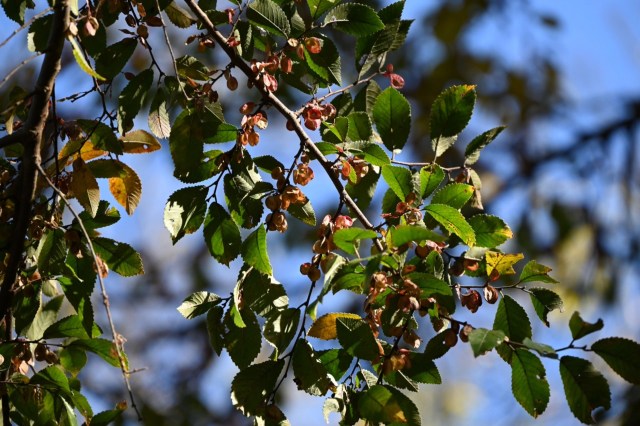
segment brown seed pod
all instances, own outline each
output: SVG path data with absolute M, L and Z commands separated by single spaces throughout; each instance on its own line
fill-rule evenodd
M 486 285 L 484 288 L 484 297 L 486 301 L 490 304 L 493 304 L 497 302 L 499 298 L 499 294 L 498 290 L 494 287 L 490 285 Z

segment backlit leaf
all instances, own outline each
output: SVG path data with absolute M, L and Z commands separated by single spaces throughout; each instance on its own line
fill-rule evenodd
M 274 34 L 288 37 L 291 29 L 286 15 L 280 6 L 272 0 L 256 0 L 250 4 L 247 10 L 247 18 L 254 24 Z
M 343 228 L 345 229 L 340 229 L 333 234 L 333 243 L 340 249 L 349 254 L 356 255 L 356 248 L 359 244 L 359 240 L 376 238 L 378 234 L 374 231 L 360 228 Z
M 456 136 L 464 129 L 470 120 L 475 103 L 476 97 L 475 86 L 467 85 L 462 85 L 458 86 L 453 86 L 445 90 L 437 97 L 432 106 L 430 118 L 430 127 L 432 146 L 439 157 L 443 151 L 437 146 L 440 139 Z
M 208 188 L 204 186 L 195 186 L 180 189 L 172 194 L 169 198 L 165 207 L 164 216 L 164 223 L 170 234 L 174 244 L 185 235 L 195 232 L 202 224 L 204 220 L 206 212 L 206 197 L 208 192 Z
M 560 373 L 569 407 L 576 418 L 586 424 L 591 424 L 595 423 L 592 412 L 601 407 L 608 411 L 611 404 L 611 398 L 609 386 L 605 378 L 594 367 L 589 361 L 580 358 L 569 356 L 565 356 L 560 359 Z
M 397 166 L 387 165 L 382 167 L 382 175 L 385 181 L 389 186 L 389 187 L 401 201 L 405 201 L 407 196 L 412 192 L 413 188 L 412 177 L 411 172 L 406 168 Z
M 447 205 L 439 204 L 431 204 L 425 207 L 425 211 L 443 227 L 448 231 L 456 235 L 466 244 L 471 247 L 475 245 L 476 241 L 474 230 L 459 211 Z
M 372 116 L 378 132 L 386 148 L 391 151 L 403 149 L 408 139 L 411 123 L 411 108 L 409 103 L 403 95 L 393 87 L 387 87 L 377 98 L 373 107 Z
M 374 422 L 380 422 L 386 424 L 409 424 L 417 426 L 421 425 L 421 418 L 417 407 L 410 399 L 398 390 L 388 385 L 374 385 L 361 395 L 358 401 L 358 407 L 360 416 L 364 419 Z
M 431 202 L 434 204 L 444 204 L 459 210 L 466 204 L 473 194 L 474 190 L 473 186 L 462 183 L 452 183 L 443 187 L 434 194 Z
M 534 260 L 527 262 L 520 275 L 519 280 L 520 283 L 531 282 L 538 282 L 549 283 L 554 284 L 559 282 L 552 278 L 548 274 L 552 269 L 544 265 L 539 264 Z
M 221 302 L 221 298 L 216 294 L 205 291 L 200 291 L 192 294 L 185 299 L 177 309 L 184 318 L 191 319 L 206 313 L 207 311 Z
M 523 349 L 516 349 L 513 353 L 511 365 L 512 369 L 512 387 L 513 395 L 520 404 L 534 419 L 544 412 L 549 402 L 550 394 L 549 385 L 545 377 L 546 373 L 543 365 L 539 358 L 530 352 Z
M 379 348 L 372 331 L 367 322 L 360 318 L 356 319 L 344 317 L 338 317 L 336 320 L 336 327 L 338 340 L 341 346 L 351 355 L 358 358 L 366 360 L 372 360 L 379 355 Z
M 425 240 L 436 241 L 444 241 L 444 237 L 437 233 L 419 225 L 400 225 L 395 228 L 392 228 L 391 241 L 394 247 L 399 247 L 412 241 L 418 243 Z
M 631 340 L 619 337 L 611 337 L 596 341 L 590 348 L 603 359 L 609 366 L 624 379 L 629 382 L 636 385 L 640 385 L 640 344 Z
M 577 340 L 587 335 L 595 332 L 601 330 L 604 326 L 602 319 L 598 319 L 595 323 L 590 323 L 583 320 L 577 311 L 573 313 L 573 314 L 569 322 L 569 326 L 572 336 L 573 340 Z
M 337 338 L 337 330 L 336 321 L 341 318 L 345 318 L 357 320 L 362 318 L 358 315 L 349 313 L 329 313 L 318 318 L 311 326 L 307 334 L 310 336 L 325 340 L 329 340 Z
M 123 151 L 128 154 L 133 154 L 150 153 L 160 149 L 161 145 L 155 137 L 145 130 L 135 130 L 129 132 L 120 138 L 122 142 Z
M 483 149 L 497 137 L 506 127 L 504 126 L 499 126 L 483 133 L 472 140 L 469 144 L 465 150 L 465 165 L 472 165 L 476 163 L 479 159 L 481 150 Z
M 262 414 L 266 407 L 265 401 L 274 388 L 284 366 L 285 361 L 281 359 L 277 361 L 266 361 L 262 363 L 252 365 L 240 371 L 233 379 L 231 389 L 231 397 L 233 405 L 244 414 L 248 416 L 253 415 Z
M 96 179 L 91 171 L 86 165 L 86 164 L 80 157 L 73 161 L 73 171 L 70 186 L 70 188 L 80 204 L 93 218 L 96 214 L 100 200 L 100 190 Z
M 242 243 L 239 228 L 228 213 L 220 204 L 213 202 L 209 207 L 207 214 L 204 220 L 204 236 L 205 242 L 212 256 L 220 263 L 227 265 L 239 255 Z
M 305 339 L 299 339 L 296 345 L 292 361 L 293 370 L 296 382 L 299 388 L 312 395 L 319 396 L 324 396 L 333 384 L 329 377 L 326 369 L 317 357 L 310 344 Z
M 444 172 L 438 164 L 433 164 L 423 167 L 420 171 L 419 175 L 420 185 L 420 194 L 423 199 L 431 195 L 445 178 Z
M 128 277 L 143 274 L 144 270 L 140 254 L 133 249 L 130 245 L 112 240 L 107 238 L 100 237 L 92 239 L 93 245 L 97 255 L 107 264 L 110 269 L 122 276 Z
M 487 277 L 495 270 L 501 275 L 508 275 L 515 274 L 513 267 L 516 263 L 524 258 L 524 255 L 520 253 L 514 254 L 506 254 L 493 251 L 487 251 L 485 254 L 486 267 Z
M 556 309 L 562 310 L 563 303 L 560 297 L 554 292 L 545 288 L 530 288 L 530 297 L 535 310 L 538 316 L 548 328 L 550 325 L 547 319 L 548 313 Z
M 266 340 L 274 346 L 279 353 L 283 353 L 289 345 L 295 336 L 298 329 L 298 325 L 300 318 L 300 309 L 289 308 L 281 311 L 276 314 L 270 316 L 265 323 L 264 330 L 264 336 Z
M 328 13 L 324 20 L 324 24 L 336 23 L 336 28 L 355 36 L 363 36 L 371 34 L 384 28 L 384 24 L 375 12 L 373 8 L 362 4 L 354 3 L 346 3 L 337 6 Z
M 494 248 L 501 245 L 509 239 L 513 237 L 513 233 L 507 224 L 500 218 L 496 216 L 483 214 L 479 214 L 468 218 L 468 222 L 474 230 L 476 237 L 476 243 L 477 247 Z
M 225 335 L 224 344 L 232 361 L 241 369 L 243 369 L 250 365 L 253 360 L 257 357 L 260 351 L 262 339 L 262 334 L 255 314 L 250 309 L 242 309 L 241 314 L 245 327 L 239 327 L 236 323 L 231 314 L 232 309 L 230 309 L 224 319 L 224 323 L 228 331 Z
M 140 111 L 153 82 L 154 74 L 152 69 L 147 69 L 137 75 L 130 80 L 121 92 L 118 98 L 118 108 L 117 112 L 118 122 L 118 130 L 120 134 L 124 134 L 133 128 L 133 121 Z
M 242 244 L 241 251 L 243 259 L 248 265 L 252 266 L 261 272 L 268 275 L 272 275 L 272 268 L 270 262 L 267 248 L 266 233 L 264 226 L 259 226 L 255 231 L 250 234 Z
M 503 342 L 506 336 L 502 330 L 490 330 L 482 328 L 476 328 L 468 336 L 471 348 L 475 357 L 481 356 L 497 347 L 497 346 Z
M 97 55 L 96 54 L 95 62 L 96 72 L 101 76 L 108 80 L 112 79 L 121 72 L 133 54 L 138 43 L 135 38 L 125 38 L 109 46 Z

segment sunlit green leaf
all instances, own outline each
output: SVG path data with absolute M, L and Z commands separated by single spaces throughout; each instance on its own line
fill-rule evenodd
M 363 4 L 353 3 L 346 3 L 337 6 L 330 11 L 326 16 L 324 20 L 324 24 L 335 23 L 337 28 L 355 36 L 363 36 L 371 34 L 384 28 L 384 24 L 372 8 Z
M 430 118 L 430 126 L 432 145 L 438 157 L 442 154 L 443 150 L 438 146 L 438 141 L 443 138 L 453 137 L 460 133 L 466 126 L 470 120 L 475 103 L 476 97 L 475 86 L 467 85 L 462 85 L 458 86 L 453 86 L 445 90 L 437 97 L 432 106 Z
M 409 424 L 417 426 L 421 425 L 421 418 L 417 407 L 410 399 L 398 390 L 390 386 L 382 385 L 375 385 L 360 396 L 358 406 L 359 412 L 362 418 L 374 422 L 380 422 L 386 424 Z
M 205 291 L 197 291 L 186 298 L 177 309 L 185 319 L 192 319 L 205 313 L 210 309 L 221 302 L 221 298 L 216 294 Z
M 452 207 L 456 209 L 461 209 L 473 195 L 474 189 L 471 185 L 460 183 L 452 183 L 443 187 L 434 194 L 431 202 L 435 204 L 444 204 Z
M 448 231 L 456 235 L 470 247 L 475 245 L 476 241 L 474 230 L 459 211 L 447 205 L 439 204 L 431 204 L 425 207 L 425 211 L 443 227 Z
M 263 413 L 266 407 L 265 402 L 275 386 L 278 379 L 284 366 L 285 361 L 281 359 L 277 361 L 268 361 L 250 366 L 240 371 L 233 379 L 231 389 L 231 397 L 233 405 L 245 415 L 255 415 Z
M 519 279 L 520 283 L 531 282 L 538 282 L 549 283 L 554 284 L 559 282 L 552 278 L 548 274 L 552 269 L 544 265 L 539 264 L 534 260 L 527 262 L 520 275 Z
M 373 107 L 372 116 L 378 132 L 384 144 L 390 151 L 397 150 L 401 150 L 407 142 L 411 126 L 411 108 L 409 103 L 403 95 L 393 87 L 389 87 L 382 92 L 377 98 Z
M 250 234 L 242 244 L 241 249 L 242 256 L 245 262 L 259 271 L 270 276 L 272 273 L 272 268 L 270 262 L 267 248 L 266 231 L 263 226 L 259 226 L 255 231 Z
M 478 160 L 480 156 L 481 150 L 483 149 L 497 137 L 507 126 L 499 126 L 483 133 L 472 140 L 469 144 L 465 150 L 465 165 L 471 165 L 475 164 Z
M 407 196 L 412 192 L 413 188 L 412 177 L 411 172 L 406 168 L 397 166 L 387 165 L 382 167 L 382 175 L 385 181 L 389 186 L 389 187 L 401 201 L 405 201 Z
M 274 34 L 288 37 L 291 29 L 286 15 L 280 6 L 272 0 L 256 0 L 250 4 L 247 10 L 247 18 L 254 24 Z
M 126 277 L 143 274 L 144 270 L 140 254 L 136 251 L 128 244 L 119 242 L 106 238 L 99 237 L 92 240 L 96 253 L 107 265 L 110 269 L 122 276 Z
M 378 234 L 374 231 L 360 228 L 343 228 L 345 229 L 340 229 L 333 234 L 333 243 L 340 249 L 347 253 L 354 255 L 356 254 L 356 248 L 359 244 L 359 240 L 376 238 Z
M 169 198 L 165 207 L 164 216 L 164 223 L 170 234 L 174 244 L 185 235 L 192 233 L 199 229 L 205 219 L 206 211 L 206 198 L 208 191 L 207 186 L 194 186 L 180 189 L 172 194 Z
M 474 230 L 476 237 L 476 245 L 480 247 L 493 248 L 501 245 L 509 239 L 513 237 L 513 233 L 507 224 L 500 218 L 496 216 L 484 214 L 479 214 L 468 218 L 468 222 Z

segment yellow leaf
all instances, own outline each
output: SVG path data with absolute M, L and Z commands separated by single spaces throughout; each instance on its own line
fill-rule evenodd
M 118 203 L 123 206 L 129 215 L 133 214 L 140 200 L 142 189 L 140 180 L 135 171 L 123 163 L 118 163 L 122 168 L 121 176 L 109 177 L 109 189 Z
M 85 162 L 80 157 L 73 162 L 73 171 L 71 178 L 70 188 L 80 204 L 93 218 L 97 211 L 100 199 L 100 193 L 97 181 L 90 169 L 87 167 Z
M 525 257 L 522 253 L 512 254 L 505 254 L 493 251 L 487 251 L 485 255 L 487 276 L 490 276 L 495 269 L 500 275 L 508 275 L 515 274 L 515 271 L 512 266 Z
M 77 63 L 81 69 L 91 76 L 99 80 L 107 80 L 99 74 L 94 70 L 92 69 L 90 65 L 85 58 L 80 48 L 77 43 L 73 37 L 69 36 L 68 39 L 72 45 L 73 49 L 73 55 Z
M 132 154 L 149 153 L 160 149 L 161 145 L 155 137 L 148 132 L 141 130 L 135 130 L 127 133 L 126 135 L 121 137 L 123 144 L 123 152 Z
M 95 148 L 91 141 L 81 139 L 73 139 L 63 146 L 58 155 L 59 160 L 67 165 L 78 157 L 78 153 L 82 159 L 86 161 L 106 155 L 108 152 Z
M 314 337 L 325 340 L 329 340 L 337 338 L 337 333 L 336 320 L 340 318 L 357 319 L 361 319 L 360 315 L 348 313 L 329 313 L 331 314 L 326 314 L 316 320 L 309 329 L 308 336 Z

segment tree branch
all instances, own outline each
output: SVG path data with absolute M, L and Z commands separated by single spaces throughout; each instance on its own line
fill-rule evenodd
M 339 178 L 334 172 L 332 168 L 333 163 L 327 159 L 308 136 L 299 121 L 295 113 L 291 110 L 275 95 L 264 87 L 259 77 L 259 74 L 254 73 L 249 65 L 236 53 L 235 49 L 228 44 L 226 39 L 216 28 L 204 11 L 196 4 L 194 0 L 185 0 L 186 3 L 214 39 L 224 51 L 234 65 L 240 69 L 261 93 L 264 99 L 274 106 L 280 113 L 286 119 L 290 122 L 295 132 L 299 138 L 312 153 L 328 175 L 344 203 L 353 211 L 355 215 L 361 222 L 365 228 L 375 230 L 373 225 L 349 195 Z M 383 251 L 382 243 L 376 238 L 374 242 L 379 251 Z
M 47 49 L 34 90 L 27 120 L 21 129 L 12 134 L 0 139 L 0 146 L 7 146 L 7 141 L 13 143 L 17 142 L 23 144 L 23 153 L 19 176 L 16 181 L 17 197 L 15 201 L 16 206 L 13 221 L 14 226 L 10 240 L 9 257 L 0 292 L 0 314 L 5 319 L 6 334 L 11 338 L 12 318 L 11 306 L 13 297 L 12 290 L 18 275 L 24 249 L 24 243 L 31 216 L 31 209 L 35 194 L 36 185 L 37 167 L 40 163 L 40 150 L 45 125 L 49 109 L 49 101 L 56 78 L 61 68 L 61 56 L 70 19 L 70 9 L 68 5 L 68 0 L 57 0 L 54 7 L 53 21 L 49 37 Z M 5 425 L 10 425 L 10 408 L 8 394 L 3 394 L 2 399 L 2 411 Z

